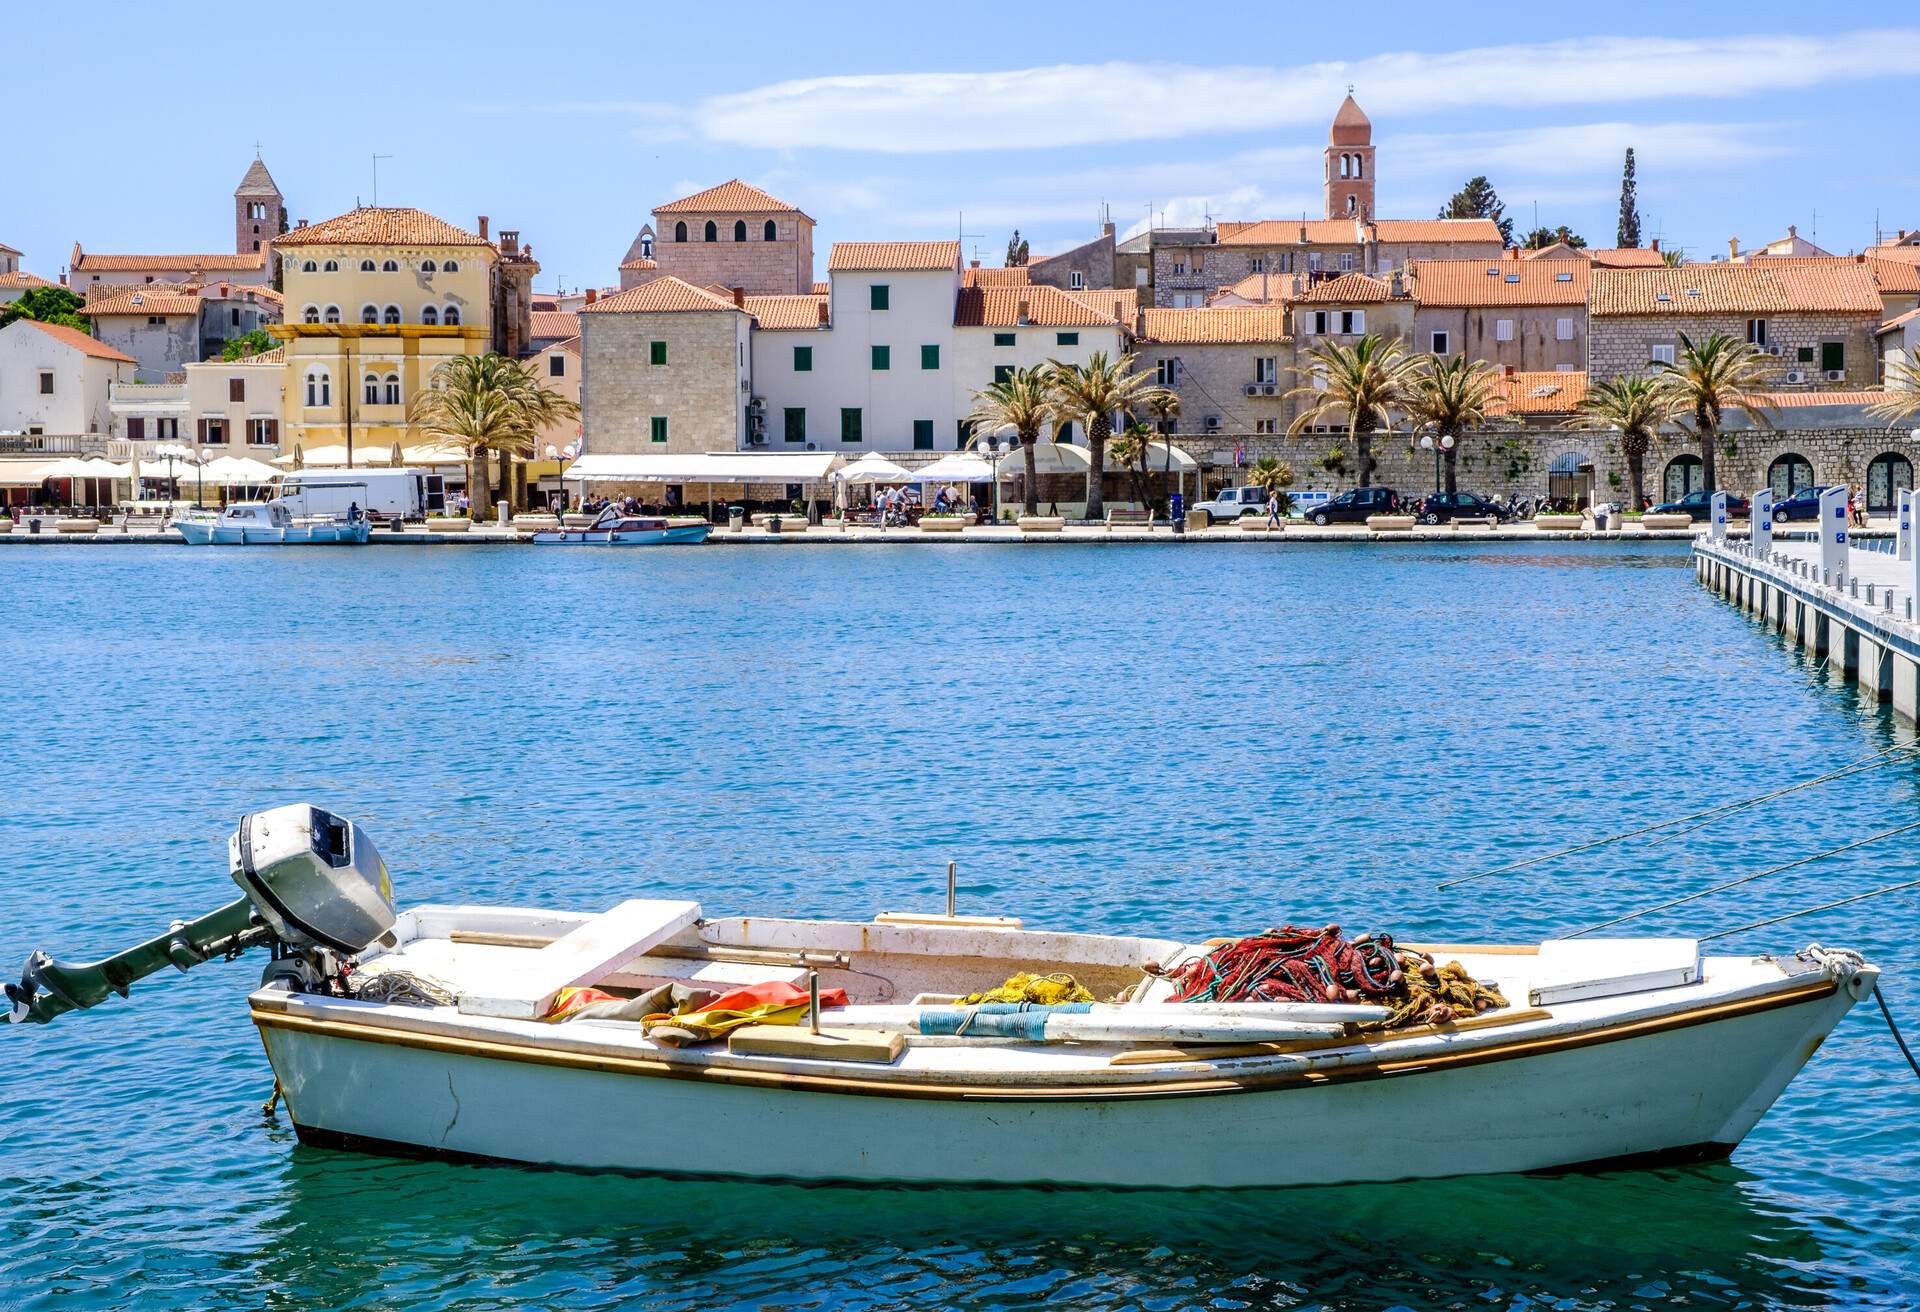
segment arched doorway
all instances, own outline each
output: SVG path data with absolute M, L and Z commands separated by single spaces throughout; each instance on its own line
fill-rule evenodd
M 1898 491 L 1913 488 L 1913 465 L 1906 456 L 1892 451 L 1876 456 L 1869 464 L 1867 472 L 1866 495 L 1866 508 L 1869 513 L 1890 514 L 1894 511 Z
M 1804 489 L 1815 486 L 1811 463 L 1797 453 L 1787 452 L 1777 457 L 1768 468 L 1768 485 L 1777 498 L 1784 499 Z
M 1672 459 L 1666 466 L 1663 477 L 1663 501 L 1678 501 L 1687 494 L 1704 488 L 1704 473 L 1701 458 L 1691 454 L 1682 454 Z

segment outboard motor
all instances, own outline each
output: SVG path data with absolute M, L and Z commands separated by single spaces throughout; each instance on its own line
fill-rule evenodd
M 340 974 L 341 958 L 361 952 L 385 936 L 394 924 L 389 875 L 375 845 L 360 826 L 316 806 L 293 804 L 245 815 L 229 841 L 230 873 L 244 896 L 191 922 L 175 922 L 163 935 L 94 963 L 64 964 L 37 950 L 30 956 L 20 983 L 4 985 L 11 1023 L 45 1023 L 71 1010 L 90 1008 L 115 994 L 127 997 L 131 984 L 169 965 L 184 971 L 216 956 L 230 961 L 254 946 L 268 946 L 273 957 L 263 972 L 263 982 L 284 979 L 301 991 L 322 991 Z

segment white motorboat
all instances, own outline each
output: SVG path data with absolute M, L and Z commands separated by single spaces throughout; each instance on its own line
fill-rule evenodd
M 224 508 L 217 516 L 206 517 L 194 515 L 177 520 L 173 526 L 186 543 L 198 545 L 343 545 L 364 544 L 369 540 L 370 524 L 364 516 L 352 519 L 295 516 L 286 502 L 277 499 L 260 502 L 235 503 Z
M 663 545 L 695 545 L 705 542 L 711 526 L 702 520 L 628 515 L 610 505 L 604 508 L 589 526 L 582 528 L 538 531 L 530 537 L 534 545 L 589 545 L 612 546 Z
M 1168 967 L 1208 948 L 1157 938 L 1044 931 L 996 918 L 884 915 L 871 922 L 704 916 L 694 902 L 634 899 L 601 913 L 430 905 L 390 914 L 384 866 L 363 831 L 324 811 L 294 805 L 247 816 L 230 844 L 240 901 L 101 964 L 68 967 L 35 953 L 20 985 L 7 986 L 15 1020 L 42 1020 L 101 1001 L 147 971 L 268 943 L 276 955 L 248 1006 L 301 1139 L 368 1151 L 597 1170 L 760 1179 L 1167 1188 L 1284 1186 L 1715 1159 L 1731 1153 L 1879 973 L 1855 953 L 1815 946 L 1789 955 L 1701 956 L 1693 940 L 1650 939 L 1427 947 L 1503 991 L 1508 1005 L 1451 1021 L 1363 1031 L 1344 1018 L 1366 1007 L 1172 1004 Z M 668 1046 L 635 1019 L 547 1019 L 563 989 L 590 985 L 620 998 L 673 983 L 719 989 L 783 983 L 845 991 L 809 1025 L 752 1025 L 708 1046 Z M 1048 1012 L 1024 1034 L 973 1032 L 951 995 L 993 987 L 1015 971 L 1066 972 L 1114 1004 Z

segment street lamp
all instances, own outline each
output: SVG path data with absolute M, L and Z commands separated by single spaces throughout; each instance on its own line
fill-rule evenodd
M 1433 451 L 1435 463 L 1434 490 L 1436 495 L 1441 491 L 1441 467 L 1442 453 L 1452 451 L 1456 444 L 1455 438 L 1449 434 L 1444 434 L 1437 438 L 1430 433 L 1422 436 L 1419 443 L 1421 448 Z
M 976 434 L 968 444 L 978 452 L 983 449 L 987 455 L 991 473 L 991 514 L 990 523 L 998 524 L 1000 516 L 999 497 L 1000 493 L 999 462 L 1002 445 L 999 434 L 1003 432 L 1010 434 L 1005 445 L 1007 452 L 1011 453 L 1018 439 L 1011 425 L 1004 425 L 990 434 Z

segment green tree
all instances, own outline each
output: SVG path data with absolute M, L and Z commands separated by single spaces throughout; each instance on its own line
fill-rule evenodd
M 264 329 L 256 328 L 241 336 L 227 340 L 222 347 L 221 359 L 226 363 L 262 353 L 273 348 L 275 340 Z
M 1563 424 L 1567 428 L 1617 432 L 1628 470 L 1632 510 L 1638 511 L 1646 504 L 1644 470 L 1644 461 L 1661 426 L 1673 416 L 1672 394 L 1650 377 L 1623 375 L 1594 383 L 1578 406 L 1578 413 Z
M 1085 422 L 1090 457 L 1086 506 L 1086 518 L 1096 521 L 1104 516 L 1103 476 L 1105 471 L 1105 452 L 1115 415 L 1143 410 L 1159 389 L 1152 374 L 1134 371 L 1136 356 L 1129 354 L 1112 360 L 1103 352 L 1094 352 L 1083 366 L 1049 361 L 1048 374 L 1056 411 L 1061 419 L 1076 418 Z
M 1022 238 L 1018 230 L 1015 229 L 1009 241 L 1004 265 L 1009 268 L 1022 267 L 1029 263 L 1029 243 Z
M 1704 487 L 1710 491 L 1717 489 L 1716 458 L 1721 423 L 1729 409 L 1743 413 L 1758 427 L 1771 430 L 1770 406 L 1752 396 L 1767 383 L 1766 358 L 1752 345 L 1717 332 L 1698 343 L 1680 333 L 1681 353 L 1677 362 L 1660 364 L 1656 382 L 1671 405 L 1674 421 L 1700 443 Z
M 1290 464 L 1275 457 L 1260 457 L 1249 470 L 1248 485 L 1259 487 L 1268 492 L 1270 496 L 1277 494 L 1280 502 L 1279 510 L 1283 516 L 1291 513 L 1293 503 L 1291 494 L 1285 490 L 1295 485 L 1295 473 Z
M 1625 152 L 1616 237 L 1616 246 L 1622 248 L 1638 248 L 1641 243 L 1641 224 L 1637 209 L 1637 192 L 1635 155 L 1632 147 L 1628 147 Z
M 1510 245 L 1513 239 L 1513 221 L 1505 215 L 1504 206 L 1487 178 L 1483 174 L 1470 179 L 1439 211 L 1438 217 L 1443 219 L 1486 218 L 1492 220 L 1499 229 L 1503 242 Z
M 1148 471 L 1146 462 L 1154 432 L 1144 424 L 1133 423 L 1109 442 L 1108 451 L 1121 466 L 1127 470 L 1134 500 L 1144 508 L 1149 504 L 1146 488 Z
M 1292 371 L 1308 380 L 1287 392 L 1287 398 L 1301 402 L 1303 408 L 1288 427 L 1292 436 L 1335 415 L 1344 415 L 1358 458 L 1358 484 L 1370 486 L 1374 462 L 1371 455 L 1371 434 L 1392 427 L 1391 410 L 1405 407 L 1419 361 L 1407 355 L 1401 340 L 1368 333 L 1349 346 L 1330 340 L 1308 351 L 1310 365 Z
M 79 314 L 85 303 L 81 297 L 64 287 L 51 286 L 30 289 L 11 302 L 0 303 L 0 327 L 22 318 L 67 326 L 83 332 L 90 332 L 90 323 Z
M 1483 360 L 1468 361 L 1464 354 L 1445 358 L 1429 355 L 1416 358 L 1416 366 L 1409 374 L 1405 409 L 1416 435 L 1425 431 L 1441 446 L 1444 462 L 1444 491 L 1451 494 L 1457 491 L 1457 462 L 1460 444 L 1468 432 L 1488 424 L 1490 410 L 1499 393 L 1499 371 Z M 1451 437 L 1451 445 L 1441 441 Z
M 532 367 L 493 353 L 480 356 L 455 356 L 434 367 L 428 388 L 416 393 L 408 406 L 408 421 L 433 440 L 460 446 L 468 458 L 468 494 L 478 505 L 491 494 L 490 453 L 501 455 L 504 486 L 513 500 L 512 460 L 530 454 L 541 425 L 578 414 L 578 406 L 543 387 Z
M 1038 514 L 1037 494 L 1036 445 L 1044 428 L 1055 416 L 1051 382 L 1045 370 L 1038 368 L 1016 369 L 1005 379 L 976 392 L 967 422 L 990 432 L 1005 428 L 1012 428 L 1023 450 L 1025 470 L 1024 489 L 1024 514 Z
M 1574 248 L 1584 248 L 1588 246 L 1587 240 L 1575 233 L 1567 225 L 1562 225 L 1557 228 L 1538 227 L 1526 235 L 1521 244 L 1523 249 L 1536 250 L 1552 245 L 1557 242 L 1563 242 Z

